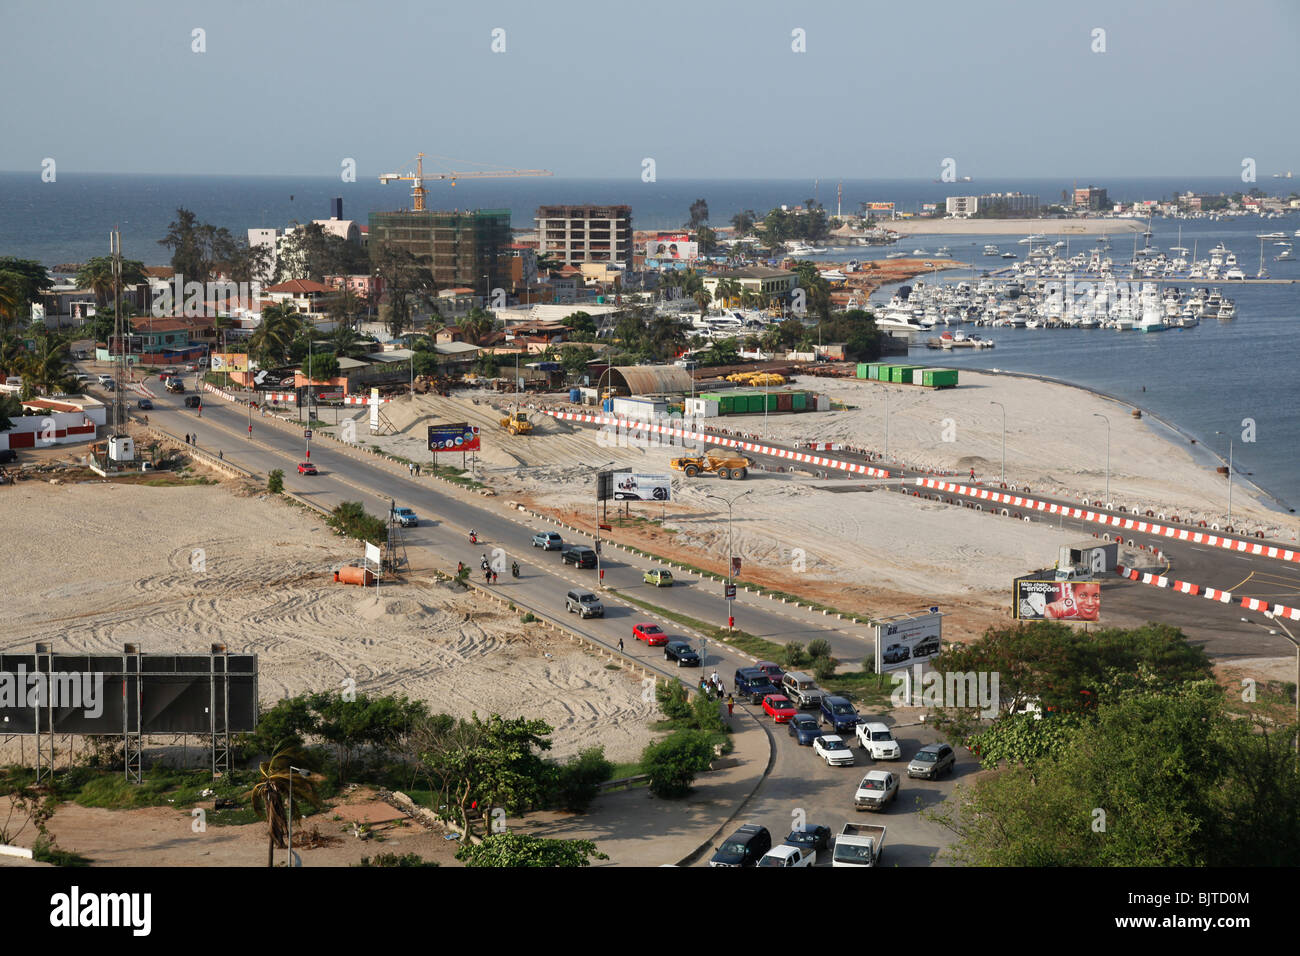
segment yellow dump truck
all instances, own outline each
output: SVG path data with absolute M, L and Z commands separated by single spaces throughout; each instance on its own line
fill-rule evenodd
M 516 411 L 509 414 L 507 417 L 500 419 L 500 425 L 512 435 L 526 435 L 531 434 L 533 428 L 532 423 L 528 421 L 526 413 Z
M 722 479 L 730 479 L 745 480 L 748 470 L 753 464 L 752 460 L 740 455 L 732 455 L 722 449 L 710 449 L 702 456 L 695 456 L 672 459 L 669 464 L 672 469 L 682 471 L 688 477 L 694 477 L 702 473 L 713 473 Z

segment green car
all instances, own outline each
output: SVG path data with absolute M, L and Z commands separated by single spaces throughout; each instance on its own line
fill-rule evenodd
M 670 586 L 674 583 L 672 575 L 668 570 L 660 569 L 646 571 L 643 576 L 643 580 L 647 583 L 659 587 Z

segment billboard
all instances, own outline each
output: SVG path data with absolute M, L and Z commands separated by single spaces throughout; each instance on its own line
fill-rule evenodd
M 1060 620 L 1094 622 L 1099 621 L 1100 599 L 1100 583 L 1095 581 L 1061 581 L 1021 578 L 1014 581 L 1013 616 L 1020 620 Z
M 614 477 L 613 499 L 620 500 L 663 501 L 671 501 L 671 475 L 664 474 L 618 473 Z
M 216 372 L 247 371 L 249 366 L 248 355 L 243 353 L 214 353 L 210 356 L 210 370 Z
M 698 243 L 685 239 L 663 238 L 647 241 L 645 253 L 648 258 L 675 260 L 681 260 L 694 259 L 698 257 Z
M 428 447 L 430 451 L 467 451 L 480 449 L 480 432 L 478 426 L 472 426 L 464 423 L 428 425 Z
M 250 733 L 256 726 L 258 712 L 257 655 L 161 654 L 4 654 L 0 654 L 0 733 L 15 734 L 56 733 L 121 736 L 128 727 L 146 734 L 208 734 L 215 729 Z
M 597 501 L 606 501 L 614 497 L 614 491 L 615 479 L 623 479 L 628 473 L 624 471 L 601 470 L 597 475 Z
M 253 372 L 252 380 L 254 388 L 265 390 L 281 390 L 295 388 L 297 370 L 291 369 L 265 369 Z
M 893 212 L 895 205 L 893 202 L 870 202 L 866 204 L 869 211 L 874 212 Z
M 941 649 L 941 627 L 942 613 L 935 611 L 898 615 L 873 622 L 876 640 L 876 671 L 880 673 L 907 667 L 921 660 L 937 658 Z

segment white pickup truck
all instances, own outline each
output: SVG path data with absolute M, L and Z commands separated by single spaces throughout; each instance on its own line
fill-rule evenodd
M 858 725 L 856 734 L 863 749 L 868 755 L 877 760 L 895 760 L 901 758 L 901 748 L 895 740 L 888 726 L 880 722 L 867 722 Z
M 763 867 L 807 867 L 812 866 L 816 859 L 816 850 L 784 844 L 770 849 L 760 860 L 756 866 Z
M 832 867 L 849 866 L 875 866 L 880 858 L 886 833 L 886 826 L 880 825 L 845 823 L 834 845 L 832 860 Z
M 896 798 L 899 790 L 899 776 L 893 773 L 882 771 L 869 771 L 860 783 L 854 798 L 854 806 L 856 810 L 882 810 Z

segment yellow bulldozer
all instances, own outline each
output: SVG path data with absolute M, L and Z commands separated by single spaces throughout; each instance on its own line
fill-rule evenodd
M 721 449 L 710 449 L 702 456 L 692 456 L 673 459 L 669 463 L 672 469 L 684 472 L 687 478 L 692 478 L 703 473 L 712 473 L 725 480 L 730 479 L 744 480 L 753 461 L 741 455 L 733 455 Z
M 500 426 L 514 436 L 532 434 L 533 426 L 524 412 L 514 411 L 504 418 L 500 419 Z

